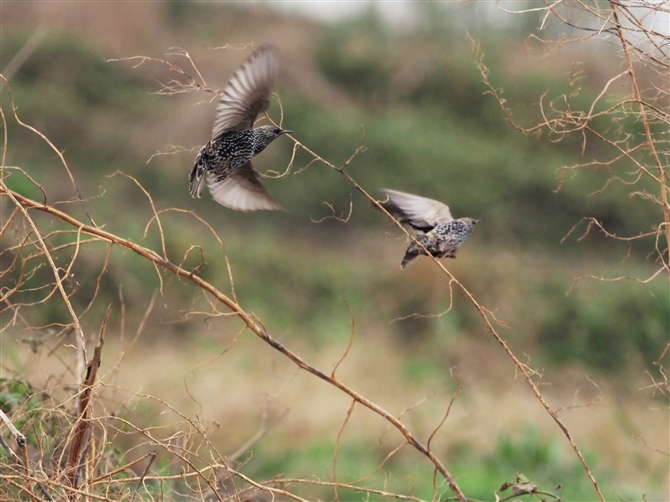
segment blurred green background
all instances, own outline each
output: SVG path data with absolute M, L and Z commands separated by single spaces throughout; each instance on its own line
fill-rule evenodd
M 161 84 L 179 76 L 158 62 L 105 60 L 139 55 L 166 59 L 196 74 L 172 47 L 187 49 L 209 86 L 220 87 L 252 50 L 244 44 L 271 42 L 282 48 L 280 94 L 284 125 L 304 144 L 335 165 L 342 165 L 364 140 L 365 149 L 346 170 L 369 192 L 385 186 L 443 200 L 457 217 L 468 215 L 483 220 L 455 260 L 444 264 L 505 325 L 500 331 L 515 352 L 544 374 L 548 399 L 554 407 L 583 405 L 562 414 L 609 498 L 663 500 L 668 489 L 668 459 L 640 441 L 668 451 L 667 401 L 645 388 L 668 341 L 670 312 L 667 276 L 642 284 L 633 280 L 607 282 L 590 277 L 648 279 L 657 269 L 654 237 L 621 243 L 592 230 L 584 239 L 584 217 L 595 217 L 612 234 L 635 237 L 663 221 L 660 205 L 630 193 L 659 191 L 646 177 L 632 187 L 618 182 L 595 194 L 614 173 L 632 180 L 631 167 L 623 160 L 606 169 L 581 169 L 561 179 L 558 168 L 613 156 L 602 144 L 571 135 L 560 141 L 515 132 L 484 85 L 468 35 L 478 41 L 494 86 L 501 88 L 516 121 L 529 127 L 541 119 L 537 102 L 561 101 L 571 72 L 581 75 L 571 106 L 587 108 L 609 78 L 621 71 L 616 47 L 594 41 L 549 52 L 529 35 L 562 36 L 562 28 L 551 24 L 540 34 L 540 15 L 508 16 L 488 4 L 408 4 L 406 21 L 388 15 L 391 4 L 371 4 L 347 16 L 317 21 L 275 4 L 228 5 L 182 2 L 110 4 L 25 3 L 3 7 L 1 65 L 4 69 L 32 36 L 40 40 L 9 80 L 20 118 L 46 135 L 65 156 L 93 219 L 110 231 L 159 251 L 161 243 L 155 223 L 143 234 L 153 214 L 149 202 L 134 183 L 116 171 L 133 176 L 148 190 L 158 210 L 175 207 L 196 212 L 219 233 L 231 264 L 237 297 L 277 338 L 326 371 L 341 357 L 355 323 L 354 348 L 341 369 L 344 381 L 396 414 L 430 395 L 430 400 L 407 414 L 408 424 L 425 440 L 439 421 L 456 387 L 449 370 L 456 367 L 463 390 L 433 446 L 471 498 L 486 499 L 518 470 L 550 491 L 562 483 L 562 500 L 592 500 L 595 493 L 563 436 L 526 387 L 469 302 L 425 258 L 400 271 L 406 239 L 337 173 L 311 159 L 299 151 L 290 175 L 263 182 L 288 212 L 277 214 L 240 214 L 221 207 L 207 196 L 195 201 L 188 196 L 187 179 L 197 148 L 209 139 L 214 108 L 206 94 L 161 95 Z M 78 313 L 96 298 L 81 320 L 95 334 L 106 306 L 113 303 L 108 369 L 121 357 L 125 365 L 112 374 L 118 385 L 159 396 L 187 414 L 198 414 L 224 425 L 214 436 L 223 452 L 233 452 L 256 430 L 265 394 L 273 395 L 272 409 L 292 408 L 286 419 L 255 447 L 243 469 L 250 477 L 329 475 L 336 437 L 349 405 L 346 399 L 303 374 L 246 333 L 225 356 L 214 360 L 242 329 L 237 321 L 186 315 L 189 310 L 209 311 L 202 294 L 169 275 L 138 343 L 129 342 L 160 282 L 155 269 L 137 257 L 115 248 L 105 273 L 100 275 L 108 249 L 95 244 L 76 260 L 70 286 Z M 77 194 L 52 149 L 12 119 L 6 86 L 1 103 L 9 122 L 6 165 L 21 167 L 47 191 L 49 203 L 72 201 Z M 223 252 L 207 228 L 186 214 L 168 213 L 161 216 L 169 258 L 192 268 L 200 262 L 198 244 L 205 252 L 202 276 L 226 292 L 231 287 Z M 357 409 L 339 447 L 338 480 L 357 479 L 372 471 L 399 439 L 384 438 L 384 426 Z M 432 470 L 406 448 L 371 480 L 424 498 L 432 495 Z M 3 369 L 39 381 L 34 353 L 28 350 L 25 331 L 7 327 L 3 333 Z M 284 172 L 294 144 L 282 137 L 255 160 L 257 170 Z M 56 296 L 25 313 L 33 327 L 68 321 L 62 301 Z M 20 173 L 13 173 L 7 185 L 38 200 L 41 192 Z M 138 422 L 152 424 L 158 412 L 147 403 L 127 411 Z M 148 158 L 176 144 L 192 151 Z M 30 333 L 40 343 L 52 342 L 47 329 Z M 86 218 L 77 202 L 62 207 L 79 218 Z M 624 132 L 640 133 L 640 124 L 623 121 Z M 48 281 L 50 270 L 42 268 L 30 281 Z M 35 216 L 48 229 L 62 228 L 45 216 Z M 24 299 L 42 298 L 43 292 L 27 291 Z M 279 105 L 274 102 L 269 113 L 278 121 Z

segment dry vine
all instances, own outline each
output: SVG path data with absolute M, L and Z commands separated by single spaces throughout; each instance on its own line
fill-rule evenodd
M 267 432 L 265 426 L 238 452 L 226 457 L 209 441 L 204 424 L 185 416 L 157 397 L 136 396 L 154 400 L 180 418 L 188 432 L 161 439 L 153 428 L 142 428 L 112 412 L 92 417 L 90 400 L 107 384 L 97 379 L 107 317 L 102 321 L 98 347 L 90 360 L 80 318 L 88 309 L 77 314 L 70 301 L 73 290 L 67 283 L 73 265 L 83 248 L 100 242 L 108 246 L 107 260 L 97 282 L 95 297 L 112 248 L 124 248 L 143 258 L 155 268 L 163 292 L 165 272 L 189 282 L 208 296 L 212 311 L 201 313 L 210 316 L 234 315 L 246 328 L 298 367 L 351 397 L 351 404 L 338 435 L 338 441 L 357 403 L 381 417 L 403 435 L 405 441 L 388 455 L 388 459 L 407 444 L 428 460 L 445 480 L 457 501 L 467 501 L 455 478 L 431 448 L 431 441 L 447 418 L 456 394 L 440 423 L 423 443 L 401 420 L 337 378 L 334 370 L 347 355 L 346 351 L 330 375 L 321 371 L 272 336 L 264 324 L 241 305 L 235 293 L 232 268 L 225 258 L 232 291 L 229 295 L 197 274 L 204 261 L 204 251 L 192 245 L 180 261 L 169 258 L 161 218 L 173 209 L 157 209 L 149 192 L 133 178 L 120 172 L 138 185 L 151 205 L 153 215 L 146 227 L 146 233 L 155 220 L 162 246 L 159 252 L 97 226 L 89 216 L 90 225 L 47 202 L 47 191 L 33 181 L 45 196 L 43 201 L 32 200 L 9 188 L 4 181 L 10 173 L 28 174 L 21 168 L 10 169 L 5 160 L 9 140 L 5 113 L 1 109 L 4 135 L 0 196 L 10 201 L 13 208 L 0 229 L 0 238 L 14 231 L 13 244 L 1 251 L 12 258 L 0 273 L 14 279 L 14 286 L 1 289 L 2 313 L 12 313 L 4 329 L 22 322 L 26 330 L 34 330 L 19 309 L 43 302 L 58 293 L 70 313 L 71 323 L 53 326 L 60 342 L 73 328 L 76 333 L 78 368 L 72 373 L 79 387 L 69 413 L 58 404 L 47 410 L 52 419 L 69 432 L 54 449 L 60 451 L 48 469 L 41 455 L 38 463 L 28 457 L 24 437 L 3 412 L 2 417 L 21 449 L 21 458 L 2 440 L 13 462 L 0 476 L 8 492 L 24 494 L 31 499 L 61 497 L 106 500 L 134 499 L 147 481 L 173 482 L 186 492 L 216 500 L 243 499 L 256 490 L 295 500 L 305 500 L 288 489 L 293 486 L 314 484 L 333 488 L 336 499 L 338 487 L 399 500 L 419 500 L 409 496 L 336 480 L 337 448 L 333 460 L 333 480 L 293 479 L 252 480 L 230 464 L 237 459 Z M 527 134 L 542 130 L 556 137 L 587 133 L 612 147 L 615 154 L 600 165 L 611 165 L 625 157 L 640 170 L 631 183 L 643 176 L 653 179 L 660 189 L 655 200 L 662 206 L 663 218 L 654 231 L 661 269 L 670 272 L 666 249 L 670 246 L 670 212 L 667 165 L 652 132 L 654 124 L 670 124 L 669 116 L 660 102 L 668 93 L 659 88 L 654 98 L 645 97 L 639 87 L 635 61 L 642 61 L 667 77 L 667 44 L 658 40 L 663 36 L 647 28 L 632 8 L 617 2 L 607 2 L 608 11 L 600 4 L 573 2 L 602 23 L 590 36 L 608 33 L 618 37 L 628 69 L 610 80 L 587 112 L 570 109 L 568 95 L 560 107 L 553 102 L 548 107 L 542 106 L 543 123 L 525 128 L 514 122 L 499 91 L 493 86 L 481 57 L 479 63 L 483 78 L 511 125 Z M 598 483 L 569 430 L 557 416 L 561 408 L 553 408 L 543 396 L 536 381 L 538 373 L 517 357 L 496 328 L 498 321 L 441 262 L 432 259 L 451 286 L 458 288 L 480 315 L 487 330 L 522 374 L 539 402 L 560 429 L 583 466 L 600 500 L 604 500 Z M 129 430 L 144 436 L 151 445 L 165 451 L 182 461 L 182 472 L 154 476 L 151 468 L 157 453 L 148 452 L 126 463 L 103 448 L 112 443 L 111 437 Z M 637 145 L 611 138 L 591 125 L 594 119 L 622 112 L 644 124 L 645 140 Z M 155 58 L 135 57 L 140 64 L 153 60 L 166 65 L 186 82 L 176 79 L 165 83 L 159 92 L 167 94 L 204 91 L 216 94 L 215 90 L 209 89 L 188 52 L 179 49 L 176 54 L 187 59 L 201 83 L 175 64 Z M 341 167 L 328 161 L 292 136 L 295 145 L 290 164 L 281 176 L 287 175 L 300 151 L 311 157 L 303 170 L 317 162 L 339 174 L 391 219 L 379 202 L 346 171 L 363 148 L 362 144 Z M 40 302 L 27 304 L 11 299 L 32 287 L 30 280 L 40 274 L 39 258 L 46 261 L 53 279 L 37 288 L 47 292 Z M 626 74 L 631 82 L 631 96 L 603 109 L 597 110 L 612 83 Z M 562 11 L 562 0 L 533 11 L 544 10 L 543 26 L 552 17 L 574 27 Z M 36 129 L 22 122 L 12 102 L 12 114 L 17 123 L 42 138 L 56 152 L 74 185 L 74 180 L 60 151 Z M 44 233 L 36 221 L 35 214 L 40 212 L 65 225 L 66 229 Z M 542 493 L 536 486 L 518 479 L 515 495 Z M 63 250 L 72 252 L 67 266 L 57 266 L 54 254 Z M 201 253 L 201 264 L 189 269 L 184 264 L 192 251 Z M 648 51 L 630 40 L 631 35 L 647 37 Z M 667 394 L 667 378 L 660 383 L 652 378 L 654 389 Z M 207 226 L 223 249 L 223 243 L 206 221 L 191 213 L 194 218 Z M 200 454 L 194 445 L 197 437 L 207 448 L 207 454 Z M 592 162 L 566 168 L 573 170 L 591 167 Z M 647 166 L 641 158 L 648 154 L 655 161 Z M 141 475 L 128 475 L 141 464 Z M 652 7 L 659 12 L 669 12 L 661 5 Z M 412 237 L 397 221 L 398 229 Z M 13 420 L 27 412 L 19 410 Z
M 585 109 L 574 108 L 578 77 L 574 74 L 570 76 L 568 93 L 549 100 L 542 95 L 539 105 L 542 121 L 529 126 L 522 125 L 513 119 L 509 105 L 491 79 L 478 45 L 473 41 L 478 66 L 489 93 L 497 100 L 508 123 L 517 130 L 526 134 L 545 134 L 551 141 L 560 141 L 570 136 L 581 138 L 583 152 L 592 143 L 609 148 L 606 157 L 562 168 L 559 174 L 562 184 L 567 173 L 593 168 L 608 168 L 613 174 L 606 178 L 601 189 L 593 195 L 603 192 L 614 182 L 629 187 L 630 194 L 659 205 L 663 216 L 650 232 L 646 229 L 633 236 L 619 236 L 609 232 L 597 220 L 589 218 L 586 233 L 595 228 L 610 238 L 626 242 L 642 240 L 655 235 L 655 251 L 658 257 L 659 272 L 664 271 L 670 276 L 670 218 L 668 154 L 669 139 L 666 131 L 670 123 L 670 91 L 667 86 L 670 75 L 670 35 L 659 30 L 654 24 L 670 16 L 670 7 L 662 2 L 633 1 L 559 2 L 545 1 L 545 6 L 521 11 L 505 11 L 518 15 L 543 12 L 542 28 L 552 23 L 569 31 L 560 40 L 542 39 L 536 36 L 529 37 L 529 43 L 538 39 L 544 44 L 565 45 L 591 39 L 606 44 L 617 44 L 624 69 L 607 80 L 600 92 Z M 643 178 L 652 180 L 658 186 L 658 196 L 637 188 Z M 641 124 L 644 130 L 641 138 L 629 131 L 632 124 Z M 626 78 L 629 86 L 623 91 L 614 88 L 614 83 L 621 83 Z

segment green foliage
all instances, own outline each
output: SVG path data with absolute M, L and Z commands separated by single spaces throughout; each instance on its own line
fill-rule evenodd
M 35 127 L 63 151 L 76 173 L 78 167 L 90 174 L 106 172 L 119 163 L 134 164 L 143 163 L 128 146 L 135 131 L 128 127 L 129 122 L 140 125 L 145 117 L 156 116 L 160 111 L 151 108 L 151 100 L 147 98 L 148 84 L 119 64 L 106 62 L 103 55 L 78 38 L 67 35 L 53 34 L 47 38 L 18 71 L 11 82 L 13 95 L 22 121 Z M 13 139 L 10 143 L 9 164 L 32 166 L 31 173 L 40 172 L 40 167 L 57 164 L 53 151 L 45 150 L 40 139 L 20 128 L 9 120 L 9 133 Z M 38 178 L 40 182 L 63 189 L 63 172 L 61 168 L 44 171 Z M 4 38 L 4 54 L 14 54 L 26 40 L 18 33 Z M 83 176 L 77 177 L 85 188 L 88 182 L 97 187 L 98 183 Z M 53 190 L 49 190 L 49 196 L 60 196 Z M 26 183 L 19 181 L 18 189 Z
M 392 492 L 396 490 L 400 493 L 412 493 L 423 500 L 431 500 L 433 493 L 433 484 L 432 473 L 404 455 L 404 449 L 386 461 L 382 469 L 377 469 L 389 452 L 386 445 L 370 445 L 362 438 L 357 440 L 341 441 L 338 446 L 337 463 L 337 480 L 345 484 L 369 476 L 360 486 L 370 486 Z M 298 447 L 299 441 L 292 446 L 276 451 L 262 446 L 258 447 L 253 457 L 246 463 L 244 471 L 257 479 L 271 476 L 277 472 L 282 472 L 284 477 L 289 478 L 297 476 L 305 472 L 313 473 L 318 479 L 328 479 L 333 473 L 334 446 L 331 442 L 315 441 Z M 367 494 L 362 491 L 338 488 L 337 492 L 340 500 L 388 500 L 377 495 Z M 333 499 L 333 488 L 326 486 L 318 488 L 308 485 L 303 490 L 311 496 L 307 498 Z M 446 493 L 443 481 L 438 481 L 438 493 Z
M 458 464 L 459 485 L 472 499 L 491 500 L 494 487 L 498 489 L 513 479 L 516 473 L 523 472 L 542 492 L 555 494 L 564 502 L 592 500 L 596 497 L 593 487 L 585 474 L 584 468 L 576 457 L 565 456 L 564 446 L 557 438 L 551 439 L 545 438 L 535 427 L 527 426 L 519 434 L 504 434 L 499 437 L 494 450 L 478 459 Z M 616 495 L 621 496 L 622 492 L 633 498 L 636 490 L 632 487 L 617 486 L 611 472 L 600 469 L 595 474 L 601 485 L 606 487 L 605 496 L 610 498 Z M 597 465 L 597 459 L 594 452 L 583 452 L 589 465 Z M 500 496 L 510 495 L 507 491 Z
M 317 58 L 320 70 L 332 81 L 345 89 L 367 107 L 383 105 L 389 101 L 390 79 L 395 69 L 392 61 L 388 56 L 391 38 L 388 28 L 380 17 L 376 8 L 371 4 L 364 15 L 353 20 L 347 20 L 335 28 L 327 27 L 320 43 Z
M 32 446 L 37 444 L 37 438 L 35 432 L 42 430 L 46 430 L 53 435 L 54 431 L 53 425 L 40 409 L 42 402 L 41 397 L 35 393 L 30 383 L 22 378 L 0 378 L 0 409 L 7 415 L 12 417 L 12 421 L 15 427 L 25 435 L 27 445 Z M 5 457 L 7 454 L 3 448 L 0 452 L 0 457 Z M 29 423 L 35 424 L 35 429 L 25 426 Z
M 15 81 L 18 89 L 38 100 L 38 105 L 43 103 L 42 99 L 52 96 L 39 96 L 43 92 L 53 91 L 62 101 L 51 101 L 51 107 L 42 107 L 40 115 L 52 113 L 60 119 L 63 112 L 73 115 L 99 107 L 115 107 L 126 109 L 138 103 L 137 96 L 129 96 L 128 92 L 137 91 L 143 85 L 136 75 L 120 71 L 118 67 L 105 61 L 100 54 L 78 38 L 64 35 L 55 35 L 43 43 L 38 50 L 27 59 L 15 76 Z M 16 51 L 24 43 L 24 38 L 16 35 L 6 40 L 4 49 L 10 54 Z M 68 97 L 74 101 L 61 102 Z
M 9 413 L 21 407 L 28 411 L 35 409 L 39 403 L 39 398 L 35 395 L 29 382 L 20 378 L 14 379 L 0 378 L 0 408 L 4 413 Z
M 465 448 L 448 456 L 452 458 L 450 470 L 454 474 L 461 489 L 473 500 L 491 500 L 493 492 L 514 478 L 516 473 L 522 472 L 545 494 L 552 493 L 564 501 L 592 500 L 595 495 L 593 487 L 584 473 L 584 468 L 577 458 L 566 456 L 559 439 L 546 439 L 536 428 L 528 426 L 519 434 L 504 434 L 499 437 L 493 450 L 480 456 Z M 305 472 L 311 472 L 323 480 L 332 474 L 334 447 L 333 443 L 311 442 L 303 446 L 275 449 L 262 444 L 255 448 L 255 453 L 246 463 L 243 471 L 257 479 L 269 477 L 278 472 L 282 472 L 284 477 L 291 478 Z M 430 473 L 404 458 L 402 449 L 366 482 L 367 487 L 382 482 L 386 490 L 407 490 L 410 485 L 415 496 L 428 500 L 432 498 L 433 482 Z M 337 459 L 337 479 L 342 482 L 362 478 L 373 472 L 387 453 L 381 444 L 369 449 L 358 440 L 340 441 Z M 596 474 L 602 485 L 613 487 L 606 491 L 606 496 L 623 495 L 633 497 L 637 487 L 626 487 L 616 483 L 611 472 L 600 470 Z M 338 491 L 341 499 L 352 500 L 378 500 L 374 496 L 367 498 L 361 492 Z M 323 487 L 319 490 L 310 489 L 309 493 L 324 498 L 332 497 L 332 487 Z M 598 463 L 594 453 L 586 452 L 587 461 L 592 465 Z
M 552 277 L 537 285 L 539 294 L 549 305 L 540 319 L 538 330 L 538 340 L 556 362 L 580 361 L 587 365 L 625 378 L 622 370 L 642 362 L 651 368 L 653 361 L 658 360 L 666 344 L 670 326 L 670 300 L 667 286 L 654 282 L 646 286 L 625 280 L 614 283 L 589 282 L 578 287 L 568 295 L 564 294 L 569 286 L 565 278 Z

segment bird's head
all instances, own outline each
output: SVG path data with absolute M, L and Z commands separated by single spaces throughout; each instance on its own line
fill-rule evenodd
M 466 218 L 461 218 L 460 221 L 461 221 L 467 225 L 469 227 L 473 227 L 478 223 L 482 221 L 468 217 L 464 217 Z
M 283 129 L 279 127 L 272 125 L 265 125 L 267 126 L 262 126 L 255 129 L 256 133 L 268 139 L 268 142 L 273 140 L 282 135 L 288 133 L 292 133 L 293 131 Z

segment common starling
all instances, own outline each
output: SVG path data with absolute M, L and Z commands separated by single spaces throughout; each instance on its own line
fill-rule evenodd
M 190 176 L 190 193 L 192 197 L 201 197 L 206 182 L 215 201 L 231 209 L 243 211 L 278 210 L 282 209 L 267 192 L 258 179 L 258 173 L 252 168 L 251 159 L 262 151 L 280 135 L 292 132 L 270 125 L 252 128 L 257 116 L 268 109 L 271 90 L 278 75 L 278 51 L 276 47 L 263 45 L 236 71 L 219 99 L 214 123 L 212 140 L 200 149 Z
M 401 223 L 406 223 L 422 233 L 417 235 L 416 240 L 424 246 L 433 257 L 440 258 L 456 258 L 457 251 L 469 236 L 475 224 L 481 221 L 467 217 L 454 220 L 448 207 L 439 201 L 390 189 L 380 189 L 389 198 L 381 204 L 389 213 Z M 412 242 L 407 249 L 401 264 L 401 268 L 405 268 L 408 263 L 420 255 L 426 255 L 425 251 L 416 243 Z

